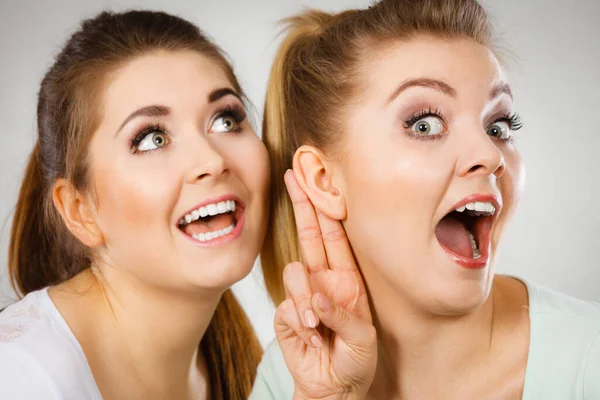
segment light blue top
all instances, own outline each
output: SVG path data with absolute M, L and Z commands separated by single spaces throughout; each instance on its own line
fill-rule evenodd
M 529 293 L 530 339 L 529 353 L 522 400 L 600 400 L 600 304 L 576 299 L 551 290 L 525 282 Z M 287 400 L 293 397 L 294 384 L 285 363 L 278 344 L 275 340 L 267 348 L 258 369 L 256 381 L 250 399 L 255 400 Z

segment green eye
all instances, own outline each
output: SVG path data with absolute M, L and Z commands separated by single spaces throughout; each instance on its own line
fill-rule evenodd
M 157 149 L 165 146 L 168 142 L 166 134 L 162 132 L 156 132 L 148 133 L 140 142 L 137 146 L 137 151 L 143 152 Z
M 163 147 L 166 143 L 166 138 L 164 135 L 164 134 L 159 133 L 155 133 L 152 138 L 153 143 L 158 147 Z
M 237 122 L 234 117 L 230 116 L 224 116 L 217 118 L 214 122 L 211 130 L 214 132 L 230 132 L 238 130 L 239 126 Z
M 432 116 L 427 117 L 423 118 L 413 124 L 412 129 L 419 135 L 425 136 L 432 135 L 437 135 L 443 133 L 444 129 L 444 125 L 442 121 L 438 117 Z
M 511 136 L 510 131 L 510 127 L 508 123 L 504 121 L 498 121 L 489 126 L 486 130 L 486 132 L 489 136 L 497 138 L 503 140 L 508 140 Z

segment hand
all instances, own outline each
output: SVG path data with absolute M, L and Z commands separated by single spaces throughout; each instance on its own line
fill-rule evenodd
M 305 265 L 296 261 L 286 266 L 283 276 L 287 299 L 278 306 L 275 317 L 275 332 L 286 363 L 295 383 L 295 399 L 321 399 L 364 398 L 374 377 L 377 357 L 377 345 L 376 332 L 373 325 L 366 290 L 341 223 L 314 209 L 313 205 L 298 184 L 292 171 L 286 171 L 285 181 L 293 206 L 301 250 Z

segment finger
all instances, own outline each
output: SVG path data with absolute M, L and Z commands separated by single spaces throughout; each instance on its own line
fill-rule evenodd
M 361 351 L 376 351 L 376 330 L 372 324 L 361 320 L 356 316 L 351 314 L 344 308 L 331 303 L 327 297 L 321 293 L 316 293 L 312 299 L 313 306 L 317 313 L 323 325 L 327 326 L 349 346 Z
M 331 218 L 321 212 L 317 211 L 317 215 L 325 248 L 328 265 L 331 270 L 341 271 L 353 275 L 355 280 L 356 302 L 351 310 L 362 320 L 370 323 L 372 320 L 366 289 L 360 272 L 358 268 L 345 231 L 340 221 Z
M 315 210 L 310 200 L 298 184 L 292 171 L 288 170 L 283 177 L 292 203 L 298 235 L 299 244 L 305 265 L 312 272 L 317 272 L 328 269 L 326 255 Z
M 345 231 L 340 221 L 331 218 L 321 212 L 317 211 L 317 217 L 328 263 L 329 268 L 335 270 L 357 270 L 355 260 Z
M 316 328 L 318 324 L 318 319 L 312 308 L 311 300 L 312 296 L 312 290 L 310 284 L 308 272 L 304 265 L 299 262 L 294 262 L 287 265 L 283 272 L 283 279 L 287 297 L 293 300 L 296 307 L 297 313 L 300 317 L 302 324 L 307 328 Z
M 308 346 L 315 347 L 322 347 L 323 344 L 321 336 L 315 329 L 304 327 L 300 321 L 293 300 L 287 299 L 279 305 L 275 313 L 274 328 L 276 336 L 282 347 L 289 346 L 295 350 L 299 350 L 299 344 L 302 343 Z M 301 340 L 299 343 L 297 339 Z

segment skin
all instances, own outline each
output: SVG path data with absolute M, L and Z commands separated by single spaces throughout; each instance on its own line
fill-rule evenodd
M 316 211 L 342 223 L 368 291 L 379 348 L 376 371 L 367 398 L 435 399 L 521 399 L 529 344 L 528 294 L 523 283 L 514 279 L 495 275 L 495 261 L 503 231 L 513 215 L 523 189 L 524 167 L 514 142 L 491 136 L 491 128 L 502 116 L 513 112 L 512 99 L 500 64 L 488 48 L 466 38 L 443 39 L 422 35 L 411 40 L 392 43 L 364 58 L 361 91 L 344 112 L 346 124 L 339 146 L 342 154 L 339 158 L 327 157 L 319 148 L 302 146 L 294 155 L 294 176 Z M 441 248 L 435 234 L 435 226 L 459 201 L 473 194 L 493 194 L 502 204 L 492 226 L 488 264 L 482 269 L 468 269 L 461 266 Z M 441 135 L 435 140 L 421 136 L 408 121 L 413 115 L 428 110 L 441 112 L 441 118 L 426 119 L 431 126 L 439 126 Z M 307 305 L 301 299 L 314 292 L 310 287 L 302 286 L 299 274 L 285 278 L 287 292 L 304 293 L 303 297 L 293 297 L 298 317 L 306 314 Z M 345 290 L 331 281 L 318 291 Z M 354 379 L 368 377 L 369 370 L 354 370 Z M 451 94 L 430 83 L 433 79 L 451 88 Z M 306 337 L 309 324 L 296 332 L 300 338 Z M 397 88 L 413 80 L 420 80 L 398 92 Z M 338 240 L 346 240 L 345 235 L 338 235 Z M 339 305 L 353 298 L 349 295 Z M 306 377 L 298 375 L 296 382 Z M 350 389 L 356 393 L 364 389 Z
M 209 398 L 206 367 L 197 349 L 223 292 L 250 272 L 263 240 L 268 207 L 269 168 L 267 151 L 246 120 L 236 124 L 237 132 L 224 130 L 224 118 L 219 116 L 224 107 L 244 107 L 236 95 L 228 94 L 212 102 L 208 101 L 208 95 L 216 89 L 233 87 L 218 64 L 198 53 L 184 51 L 147 53 L 129 62 L 108 77 L 101 99 L 102 118 L 89 146 L 90 186 L 85 192 L 77 192 L 63 179 L 54 186 L 54 202 L 70 230 L 85 244 L 92 247 L 95 261 L 92 268 L 50 290 L 50 296 L 80 342 L 103 398 L 158 399 L 169 398 L 188 399 Z M 203 201 L 227 194 L 238 196 L 245 206 L 245 219 L 240 236 L 220 245 L 208 247 L 196 244 L 178 228 L 179 219 Z M 146 125 L 164 126 L 164 146 L 152 145 L 155 131 L 133 155 L 131 141 Z M 123 124 L 134 111 L 152 104 L 170 108 L 168 115 L 135 117 Z

